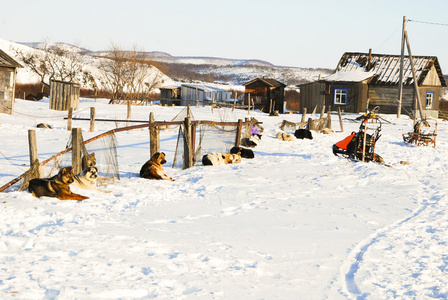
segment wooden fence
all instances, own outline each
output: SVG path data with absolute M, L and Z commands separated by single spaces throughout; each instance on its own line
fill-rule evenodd
M 180 125 L 184 126 L 184 168 L 189 168 L 193 166 L 193 162 L 195 145 L 196 127 L 200 124 L 206 124 L 222 126 L 236 126 L 235 146 L 239 146 L 243 125 L 246 125 L 246 132 L 251 123 L 247 117 L 244 123 L 240 118 L 237 122 L 219 122 L 202 120 L 200 121 L 193 121 L 187 116 L 184 121 L 174 121 L 170 122 L 160 121 L 155 121 L 151 112 L 149 121 L 124 120 L 127 122 L 138 122 L 147 124 L 142 124 L 113 129 L 98 135 L 85 141 L 84 144 L 87 144 L 100 138 L 110 134 L 144 128 L 149 128 L 150 144 L 150 156 L 160 151 L 160 128 L 172 125 Z M 22 179 L 30 175 L 35 170 L 62 155 L 72 151 L 72 167 L 80 173 L 82 157 L 81 145 L 82 137 L 80 128 L 72 128 L 72 148 L 68 148 L 56 154 L 40 163 L 37 158 L 37 148 L 34 130 L 29 131 L 30 169 L 21 175 L 6 184 L 0 188 L 0 192 L 4 192 L 10 187 Z M 117 122 L 117 120 L 98 119 L 95 121 L 112 122 Z M 91 120 L 87 118 L 73 118 L 73 120 Z

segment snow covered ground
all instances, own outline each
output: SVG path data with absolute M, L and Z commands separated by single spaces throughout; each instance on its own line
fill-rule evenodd
M 139 168 L 149 157 L 148 129 L 117 133 L 120 180 L 99 188 L 110 193 L 72 189 L 91 198 L 81 202 L 34 197 L 26 191 L 11 190 L 0 195 L 0 299 L 353 299 L 448 299 L 448 264 L 447 243 L 448 229 L 446 185 L 448 146 L 447 123 L 439 119 L 437 148 L 405 145 L 401 135 L 411 129 L 413 122 L 406 117 L 398 119 L 393 115 L 380 115 L 393 124 L 383 122 L 381 139 L 377 142 L 377 152 L 392 166 L 348 161 L 332 155 L 331 146 L 359 128 L 359 123 L 344 121 L 344 131 L 326 135 L 314 132 L 314 140 L 280 141 L 275 137 L 283 120 L 299 122 L 302 115 L 292 114 L 271 117 L 261 112 L 251 112 L 251 116 L 263 122 L 264 130 L 261 144 L 254 149 L 255 159 L 244 159 L 240 164 L 215 167 L 198 165 L 186 170 L 171 168 L 177 129 L 161 130 L 161 149 L 169 158 L 164 170 L 175 182 L 146 180 L 138 177 Z M 0 187 L 27 170 L 29 163 L 27 135 L 29 129 L 36 129 L 39 157 L 41 161 L 64 149 L 70 134 L 66 129 L 65 113 L 49 110 L 48 99 L 38 102 L 16 101 L 14 116 L 0 114 Z M 76 117 L 88 117 L 90 106 L 96 107 L 96 118 L 122 119 L 126 118 L 126 105 L 107 105 L 107 100 L 82 100 Z M 157 120 L 171 120 L 181 111 L 182 107 L 140 106 L 132 108 L 132 119 L 147 120 L 151 111 Z M 246 111 L 217 109 L 212 113 L 209 107 L 191 108 L 195 119 L 235 121 L 248 116 Z M 124 124 L 96 122 L 96 132 L 90 134 L 88 121 L 74 121 L 74 127 L 82 127 L 85 139 Z M 42 122 L 52 125 L 54 129 L 37 129 L 35 125 Z M 337 115 L 333 115 L 333 130 L 340 129 Z M 352 119 L 357 115 L 347 114 L 343 118 Z M 400 165 L 399 161 L 408 161 L 409 165 Z

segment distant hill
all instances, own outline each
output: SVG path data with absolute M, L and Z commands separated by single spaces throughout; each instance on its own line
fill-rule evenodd
M 316 69 L 310 68 L 306 68 L 282 66 L 278 66 L 266 61 L 254 59 L 235 59 L 211 57 L 177 56 L 173 56 L 169 53 L 158 51 L 146 52 L 153 63 L 160 71 L 169 77 L 174 81 L 181 82 L 198 82 L 215 83 L 231 85 L 241 85 L 257 77 L 266 77 L 273 78 L 290 86 L 296 85 L 317 80 L 321 76 L 325 76 L 331 74 L 334 70 L 318 68 Z M 79 51 L 95 57 L 106 55 L 108 51 L 93 51 L 68 44 L 64 44 L 73 51 Z M 41 43 L 33 42 L 22 42 L 21 44 L 34 48 L 38 48 Z M 65 43 L 56 43 L 60 45 Z

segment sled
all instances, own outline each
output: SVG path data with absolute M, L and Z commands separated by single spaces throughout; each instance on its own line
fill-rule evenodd
M 432 118 L 426 118 L 422 120 L 415 123 L 414 127 L 414 131 L 403 134 L 403 139 L 405 143 L 412 144 L 419 146 L 427 146 L 431 144 L 436 148 L 437 126 L 437 120 Z M 432 124 L 434 130 L 430 129 Z
M 373 161 L 378 162 L 383 162 L 382 158 L 375 153 L 375 146 L 376 142 L 380 137 L 381 125 L 381 121 L 377 113 L 379 108 L 378 107 L 358 118 L 361 122 L 358 132 L 354 132 L 349 136 L 333 145 L 333 153 L 337 156 L 339 155 L 353 160 L 367 162 Z

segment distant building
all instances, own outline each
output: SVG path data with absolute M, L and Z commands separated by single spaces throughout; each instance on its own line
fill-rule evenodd
M 369 98 L 369 108 L 379 106 L 381 113 L 393 114 L 397 112 L 398 107 L 401 55 L 391 55 L 360 53 L 348 53 L 343 54 L 334 73 L 315 82 L 300 85 L 301 101 L 302 108 L 312 111 L 316 106 L 319 112 L 323 106 L 335 108 L 339 107 L 346 112 L 365 112 Z M 413 60 L 422 107 L 426 116 L 437 117 L 442 88 L 447 86 L 437 57 L 429 56 L 414 56 Z M 402 107 L 402 113 L 410 115 L 414 113 L 416 107 L 414 99 L 417 97 L 414 91 L 414 80 L 409 57 L 404 57 Z
M 17 68 L 22 68 L 22 66 L 12 58 L 0 49 L 0 113 L 12 114 L 15 98 L 15 88 L 16 72 Z
M 214 102 L 216 103 L 229 101 L 231 98 L 231 92 L 224 90 L 204 85 L 187 84 L 183 84 L 179 86 L 166 86 L 160 88 L 160 98 L 162 104 L 168 104 L 168 102 L 176 104 L 176 105 L 185 106 L 188 104 L 192 105 L 196 105 L 198 100 L 198 104 L 202 105 Z
M 253 102 L 256 109 L 259 109 L 265 112 L 270 113 L 273 111 L 277 111 L 280 113 L 284 113 L 284 99 L 285 89 L 286 85 L 274 79 L 266 78 L 256 78 L 244 84 L 245 88 L 245 95 L 244 104 L 247 105 L 249 104 L 249 96 Z

